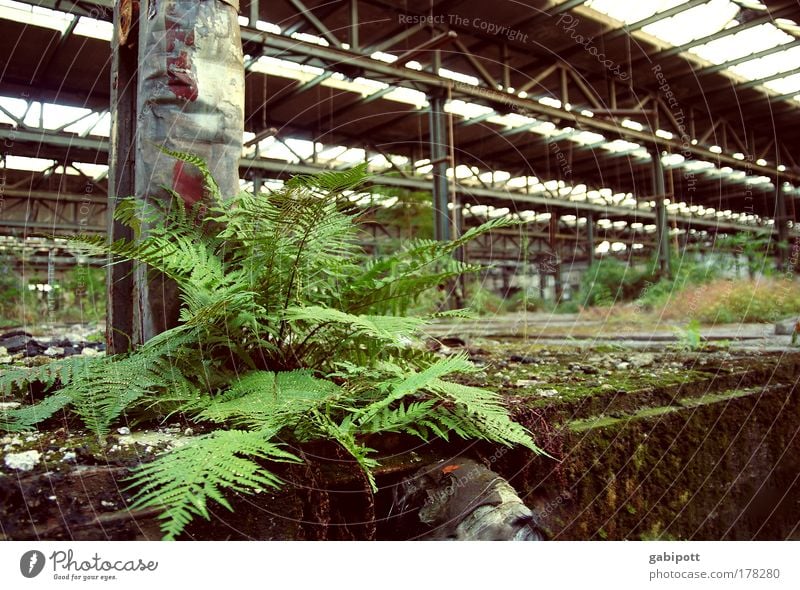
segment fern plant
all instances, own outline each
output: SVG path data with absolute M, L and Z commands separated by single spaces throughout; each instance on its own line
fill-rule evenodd
M 169 207 L 129 199 L 117 207 L 115 217 L 135 230 L 133 240 L 108 243 L 100 236 L 80 236 L 74 241 L 93 253 L 111 255 L 146 265 L 176 281 L 182 302 L 180 324 L 127 354 L 105 358 L 65 359 L 36 369 L 15 369 L 0 376 L 0 392 L 8 394 L 38 380 L 52 391 L 43 400 L 0 416 L 0 427 L 8 431 L 28 430 L 60 411 L 72 411 L 101 439 L 120 417 L 182 415 L 213 430 L 133 471 L 134 507 L 161 506 L 164 538 L 175 539 L 195 516 L 207 517 L 209 499 L 229 508 L 225 492 L 251 492 L 282 483 L 266 466 L 271 461 L 299 461 L 291 446 L 322 438 L 335 441 L 364 469 L 374 489 L 372 471 L 377 464 L 364 438 L 382 432 L 406 433 L 424 439 L 454 436 L 538 449 L 527 430 L 510 419 L 497 393 L 448 381 L 448 377 L 474 370 L 463 353 L 440 359 L 416 344 L 427 319 L 403 315 L 418 295 L 476 267 L 453 259 L 452 252 L 474 237 L 516 222 L 499 217 L 451 242 L 415 240 L 391 253 L 371 260 L 359 246 L 359 212 L 347 197 L 365 179 L 365 168 L 296 177 L 268 196 L 243 193 L 224 200 L 203 161 L 183 153 L 167 153 L 200 169 L 212 203 L 205 209 L 186 210 L 177 194 Z

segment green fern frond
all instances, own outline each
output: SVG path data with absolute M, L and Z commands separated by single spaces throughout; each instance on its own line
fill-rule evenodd
M 282 483 L 278 477 L 258 463 L 258 459 L 279 462 L 298 462 L 299 458 L 269 441 L 273 434 L 269 431 L 220 430 L 197 438 L 168 452 L 152 462 L 144 464 L 134 470 L 129 488 L 137 489 L 132 508 L 160 507 L 165 510 L 159 517 L 162 521 L 161 527 L 167 540 L 174 540 L 196 515 L 209 520 L 208 503 L 211 499 L 232 511 L 231 506 L 224 493 L 230 491 L 252 494 L 267 488 L 277 488 Z
M 373 492 L 377 491 L 377 485 L 372 471 L 380 464 L 368 455 L 375 451 L 356 440 L 356 431 L 350 416 L 346 417 L 341 423 L 336 423 L 329 415 L 318 412 L 314 412 L 314 417 L 319 427 L 319 431 L 342 446 L 353 458 L 364 472 Z
M 522 445 L 538 453 L 543 452 L 534 442 L 529 431 L 519 424 L 511 420 L 499 394 L 484 389 L 436 379 L 430 385 L 431 390 L 441 395 L 447 400 L 457 405 L 454 416 L 459 416 L 466 420 L 472 428 L 467 430 L 472 437 L 500 443 L 507 446 Z M 466 425 L 462 423 L 459 427 L 463 429 Z
M 367 163 L 362 163 L 347 170 L 325 171 L 311 175 L 297 175 L 287 182 L 287 187 L 291 189 L 318 189 L 330 193 L 338 193 L 355 188 L 366 180 L 367 176 Z
M 286 310 L 284 316 L 288 322 L 303 322 L 313 326 L 336 324 L 344 326 L 357 334 L 379 339 L 393 341 L 401 336 L 415 334 L 424 324 L 423 320 L 416 318 L 405 318 L 394 316 L 377 316 L 349 314 L 333 308 L 325 308 L 318 306 L 305 306 L 301 307 L 292 307 Z
M 43 365 L 31 368 L 21 367 L 12 367 L 5 369 L 0 374 L 0 397 L 7 397 L 17 392 L 25 390 L 31 383 L 41 383 L 45 388 L 49 388 L 58 383 L 64 386 L 69 384 L 77 377 L 83 374 L 95 365 L 105 363 L 105 359 L 101 357 L 75 356 L 55 360 Z
M 433 385 L 440 383 L 440 378 L 454 373 L 474 371 L 474 367 L 467 359 L 466 354 L 462 353 L 439 360 L 421 372 L 413 372 L 408 376 L 395 382 L 391 386 L 387 395 L 381 399 L 366 406 L 358 415 L 355 422 L 362 424 L 372 419 L 378 413 L 389 407 L 393 403 L 407 396 L 429 388 Z
M 198 414 L 197 419 L 219 423 L 227 423 L 254 428 L 271 428 L 277 431 L 289 426 L 293 426 L 311 410 L 339 400 L 343 395 L 343 390 L 333 382 L 315 377 L 306 369 L 284 372 L 253 371 L 242 376 L 227 392 L 211 403 Z
M 157 146 L 161 152 L 183 162 L 195 166 L 200 172 L 206 189 L 215 200 L 220 200 L 222 197 L 219 187 L 212 175 L 205 160 L 197 156 L 190 154 L 170 149 L 164 146 Z
M 48 419 L 71 404 L 74 398 L 69 392 L 60 391 L 47 396 L 38 403 L 10 410 L 3 410 L 0 414 L 0 429 L 9 432 L 19 432 L 32 430 L 38 424 Z

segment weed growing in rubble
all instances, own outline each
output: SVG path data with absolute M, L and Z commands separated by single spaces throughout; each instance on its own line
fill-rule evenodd
M 440 359 L 416 344 L 427 319 L 403 315 L 419 295 L 477 267 L 456 261 L 450 253 L 472 238 L 515 222 L 498 217 L 450 242 L 412 240 L 391 253 L 370 260 L 358 245 L 359 212 L 347 197 L 365 178 L 365 168 L 295 178 L 268 196 L 244 193 L 224 200 L 203 161 L 184 154 L 168 152 L 202 171 L 212 201 L 207 210 L 185 210 L 178 194 L 169 209 L 128 199 L 116 208 L 116 219 L 134 229 L 135 240 L 107 243 L 103 237 L 82 236 L 76 240 L 91 251 L 143 263 L 178 283 L 182 304 L 180 324 L 127 354 L 96 358 L 74 357 L 31 369 L 13 369 L 0 376 L 0 392 L 25 391 L 31 382 L 40 381 L 51 391 L 42 401 L 0 415 L 0 426 L 7 431 L 29 430 L 60 411 L 72 411 L 101 439 L 122 416 L 181 414 L 214 429 L 134 470 L 135 507 L 164 507 L 162 528 L 166 538 L 176 538 L 196 515 L 207 517 L 210 499 L 230 508 L 225 492 L 252 492 L 282 484 L 264 461 L 299 461 L 291 445 L 328 438 L 347 450 L 368 475 L 376 463 L 363 438 L 381 432 L 404 432 L 425 439 L 454 435 L 537 449 L 528 431 L 510 419 L 497 393 L 448 381 L 448 376 L 474 370 L 463 353 Z

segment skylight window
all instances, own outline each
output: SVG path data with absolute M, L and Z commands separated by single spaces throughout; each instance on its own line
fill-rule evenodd
M 715 65 L 745 58 L 743 62 L 723 70 L 746 80 L 758 80 L 775 76 L 795 69 L 800 60 L 800 47 L 789 48 L 757 59 L 746 60 L 747 56 L 788 44 L 798 38 L 786 32 L 791 28 L 798 30 L 797 24 L 786 19 L 778 19 L 726 35 L 704 44 L 686 50 L 686 56 L 694 56 Z M 670 45 L 676 47 L 740 25 L 743 20 L 741 13 L 743 9 L 766 12 L 766 5 L 754 0 L 710 0 L 705 3 L 650 24 L 637 31 L 632 31 L 633 36 L 645 34 L 659 39 Z M 689 0 L 649 0 L 633 3 L 628 0 L 588 0 L 586 7 L 625 24 L 635 23 L 673 7 L 685 4 Z M 791 94 L 796 91 L 800 94 L 800 85 L 794 77 L 768 81 L 757 87 L 770 90 L 785 98 L 791 98 Z M 694 66 L 702 70 L 702 64 Z M 794 101 L 800 100 L 796 95 Z
M 647 18 L 655 14 L 676 6 L 685 2 L 687 0 L 638 0 L 635 2 L 615 0 L 590 0 L 586 5 L 615 19 L 626 24 L 634 23 Z
M 680 45 L 699 39 L 723 29 L 729 24 L 739 11 L 739 7 L 729 0 L 712 0 L 708 3 L 698 6 L 644 27 L 642 31 L 660 38 L 668 40 L 673 44 Z
M 793 92 L 800 93 L 800 74 L 796 74 L 787 77 L 767 82 L 763 84 L 764 87 L 782 94 L 787 94 Z
M 730 68 L 731 71 L 748 79 L 756 79 L 766 77 L 795 68 L 800 61 L 800 47 L 795 47 L 761 58 L 748 61 Z
M 11 0 L 0 0 L 0 18 L 20 23 L 32 25 L 57 31 L 63 35 L 76 17 L 67 13 L 19 2 Z M 77 36 L 93 38 L 110 42 L 114 26 L 110 23 L 86 17 L 80 17 L 73 32 Z
M 767 23 L 710 42 L 692 49 L 692 53 L 715 64 L 721 64 L 777 46 L 791 42 L 793 38 L 789 35 L 781 31 L 771 24 Z

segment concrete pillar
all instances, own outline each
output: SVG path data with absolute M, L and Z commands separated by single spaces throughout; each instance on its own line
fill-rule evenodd
M 594 224 L 595 222 L 593 214 L 587 214 L 587 239 L 588 261 L 589 266 L 593 265 L 595 261 L 595 243 L 594 245 L 595 229 Z
M 117 93 L 112 105 L 112 119 L 116 125 L 112 132 L 112 168 L 110 182 L 115 195 L 168 201 L 171 197 L 160 187 L 165 186 L 177 191 L 188 207 L 208 198 L 197 170 L 162 153 L 159 146 L 192 154 L 204 159 L 214 175 L 223 197 L 235 195 L 239 190 L 238 166 L 242 148 L 244 89 L 244 75 L 237 0 L 143 0 L 139 3 L 138 34 L 133 28 L 128 31 L 127 45 L 138 43 L 137 67 L 130 73 L 131 55 L 117 31 L 113 48 L 112 93 Z M 152 276 L 144 266 L 135 265 L 132 289 L 123 292 L 123 284 L 117 285 L 113 270 L 109 278 L 111 295 L 109 319 L 112 333 L 121 332 L 130 336 L 134 344 L 143 343 L 164 330 L 177 325 L 179 303 L 177 285 L 162 276 Z M 119 301 L 120 297 L 131 299 L 133 293 L 132 313 Z M 123 17 L 115 11 L 115 29 L 119 29 Z

